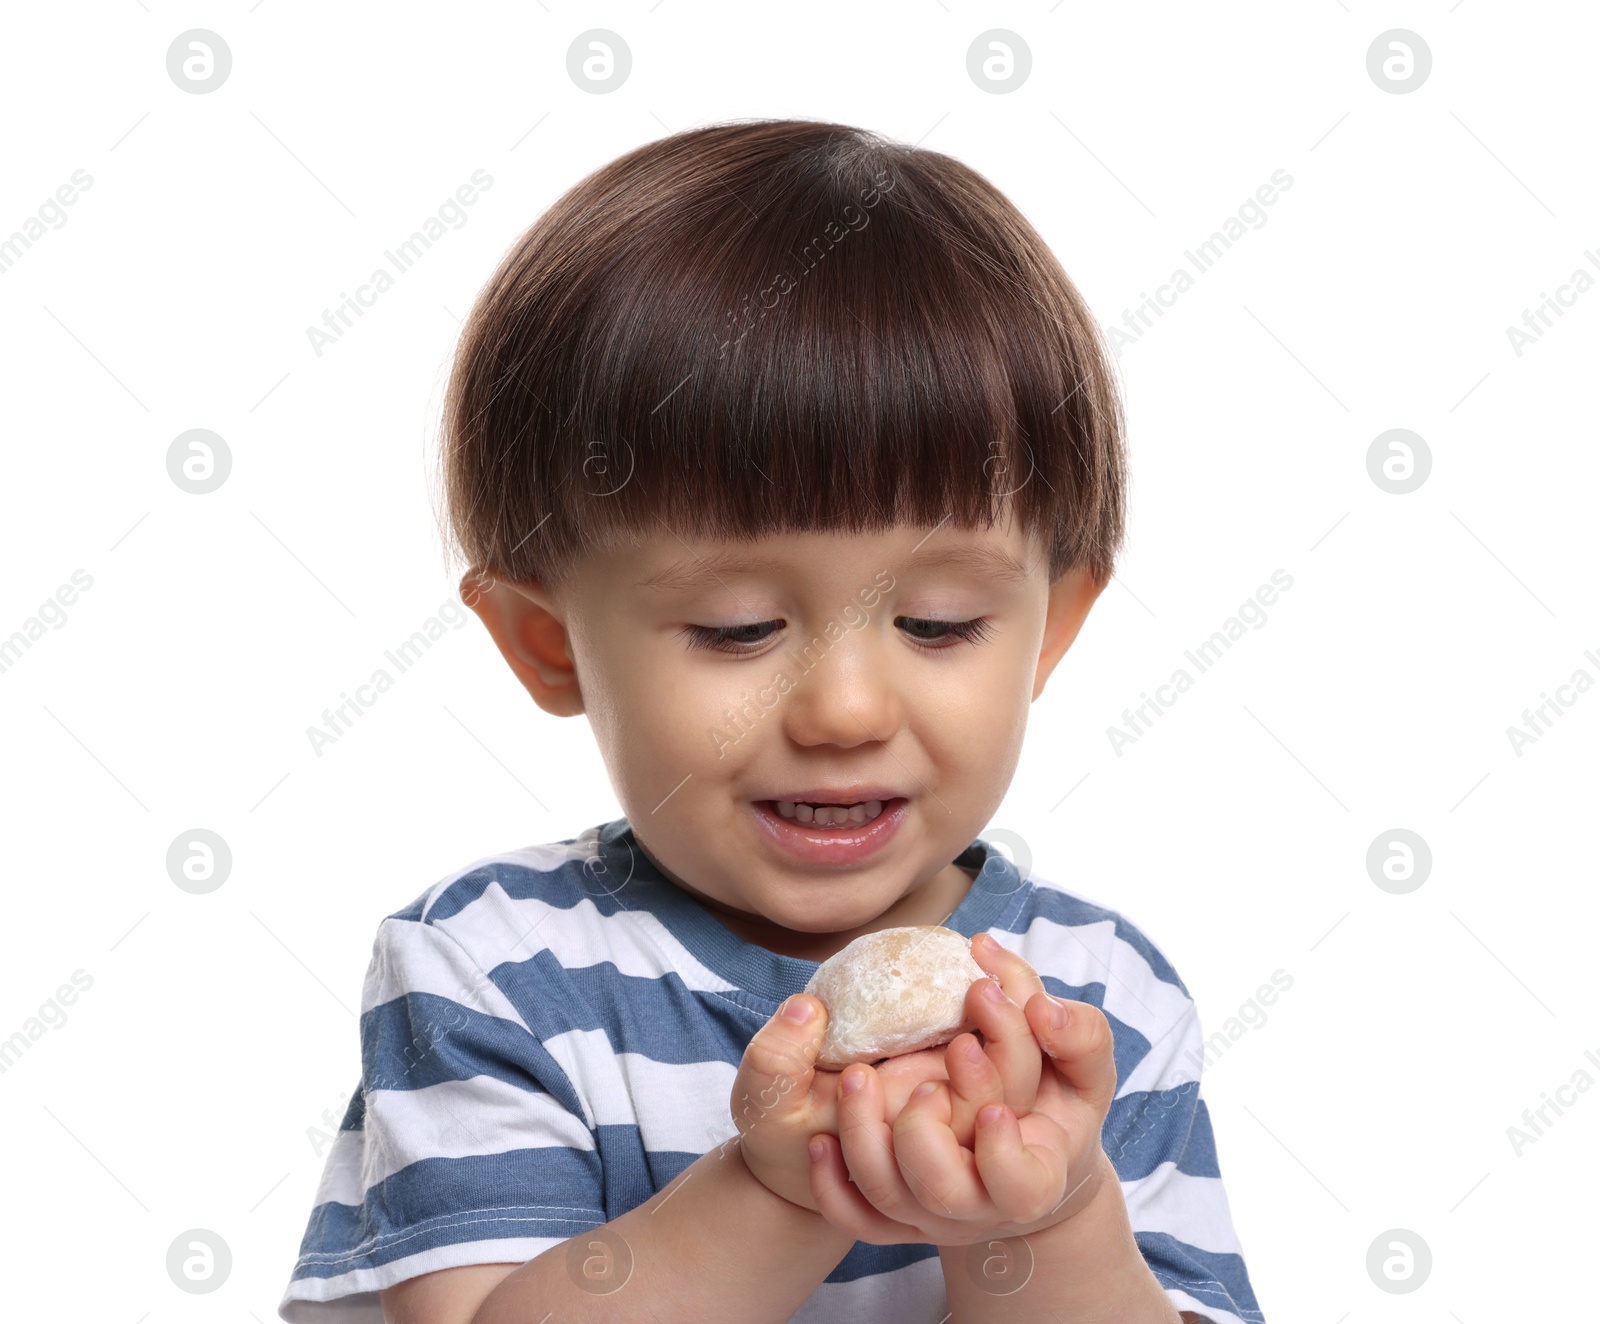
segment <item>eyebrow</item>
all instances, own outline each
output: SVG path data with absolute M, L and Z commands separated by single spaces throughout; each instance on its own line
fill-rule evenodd
M 768 557 L 751 557 L 732 550 L 705 557 L 679 561 L 638 581 L 635 587 L 640 590 L 683 591 L 726 576 L 768 573 L 786 568 L 787 562 Z M 1024 583 L 1030 577 L 1030 569 L 1002 548 L 987 546 L 946 546 L 919 553 L 904 568 L 909 571 L 943 567 L 965 571 L 1009 583 Z

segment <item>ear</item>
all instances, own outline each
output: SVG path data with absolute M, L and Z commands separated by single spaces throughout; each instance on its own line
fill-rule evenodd
M 1032 697 L 1036 700 L 1042 692 L 1049 677 L 1064 654 L 1074 641 L 1104 585 L 1095 583 L 1087 567 L 1079 567 L 1064 574 L 1050 586 L 1046 618 Z
M 461 581 L 461 601 L 478 615 L 519 681 L 542 709 L 556 716 L 572 716 L 584 712 L 584 702 L 568 644 L 568 632 L 553 597 L 538 583 L 513 584 L 474 568 Z

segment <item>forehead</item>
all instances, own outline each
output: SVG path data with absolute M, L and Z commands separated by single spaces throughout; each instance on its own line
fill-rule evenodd
M 855 574 L 885 569 L 895 574 L 942 570 L 1002 584 L 1024 584 L 1038 568 L 1039 548 L 1014 529 L 960 530 L 946 524 L 931 528 L 902 526 L 876 533 L 813 532 L 776 535 L 750 540 L 687 539 L 671 532 L 642 542 L 633 549 L 624 572 L 628 586 L 638 591 L 661 593 L 687 592 L 737 576 L 825 575 L 833 572 Z

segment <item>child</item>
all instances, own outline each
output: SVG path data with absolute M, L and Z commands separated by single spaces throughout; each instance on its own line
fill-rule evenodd
M 1139 929 L 977 839 L 1013 777 L 1028 713 L 1113 570 L 1124 518 L 1123 415 L 1092 316 L 1040 237 L 993 185 L 953 159 L 838 124 L 776 119 L 683 131 L 628 153 L 570 189 L 516 244 L 479 298 L 463 335 L 446 402 L 443 462 L 451 528 L 470 566 L 461 588 L 520 682 L 547 713 L 588 716 L 625 816 L 558 842 L 492 854 L 442 880 L 380 924 L 362 1001 L 361 1068 L 279 1314 L 288 1321 L 663 1321 L 1261 1321 L 1232 1224 L 1199 1082 L 1201 1030 L 1185 985 Z M 957 930 L 988 973 L 966 995 L 979 1036 L 841 1073 L 813 1068 L 827 1009 L 801 991 L 818 963 L 864 933 L 922 923 Z

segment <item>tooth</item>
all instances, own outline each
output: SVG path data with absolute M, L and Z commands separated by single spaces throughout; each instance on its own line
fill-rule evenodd
M 803 802 L 775 800 L 774 804 L 779 814 L 787 819 L 804 823 L 814 823 L 821 826 L 860 825 L 875 819 L 883 810 L 885 802 L 878 800 L 860 803 L 851 806 L 829 805 L 810 805 Z

